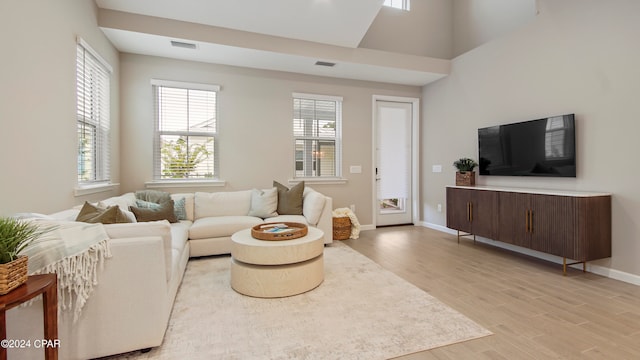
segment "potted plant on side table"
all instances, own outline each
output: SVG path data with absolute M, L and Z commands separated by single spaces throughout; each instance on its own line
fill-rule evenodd
M 27 273 L 28 257 L 19 253 L 35 240 L 46 233 L 50 232 L 54 228 L 41 228 L 34 223 L 9 217 L 0 217 L 0 295 L 4 295 L 27 281 Z
M 456 186 L 475 186 L 475 175 L 474 168 L 479 165 L 472 159 L 468 158 L 461 158 L 453 163 L 454 167 L 456 167 L 458 171 L 456 173 Z

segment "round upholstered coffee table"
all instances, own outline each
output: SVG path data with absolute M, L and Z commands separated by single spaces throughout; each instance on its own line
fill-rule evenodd
M 272 241 L 255 239 L 251 235 L 251 229 L 243 230 L 232 234 L 231 265 L 231 287 L 236 291 L 242 294 L 257 297 L 270 298 L 291 296 L 311 290 L 321 284 L 324 279 L 324 264 L 323 260 L 324 240 L 324 233 L 317 228 L 309 227 L 307 235 L 298 239 Z

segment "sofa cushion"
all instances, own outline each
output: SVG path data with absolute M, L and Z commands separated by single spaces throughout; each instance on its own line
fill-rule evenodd
M 218 192 L 211 193 L 201 192 L 196 192 L 194 201 L 195 205 L 195 219 L 218 216 L 246 216 L 250 210 L 251 196 L 252 190 L 246 190 L 244 191 Z
M 105 225 L 105 229 L 109 238 L 130 238 L 137 237 L 158 236 L 162 238 L 165 258 L 166 274 L 167 280 L 170 280 L 172 263 L 171 257 L 172 239 L 171 226 L 169 222 L 165 220 L 161 221 L 135 223 L 123 224 L 115 224 Z
M 273 186 L 277 188 L 278 194 L 278 200 L 277 213 L 281 215 L 303 215 L 303 203 L 304 181 L 302 181 L 291 188 L 290 189 L 274 180 Z
M 305 216 L 301 215 L 278 215 L 278 216 L 264 219 L 265 223 L 271 223 L 290 222 L 301 223 L 307 225 L 314 225 L 309 223 Z
M 313 225 L 317 225 L 325 205 L 325 196 L 318 192 L 307 187 L 304 192 L 303 201 L 303 214 L 306 218 L 309 223 Z
M 122 223 L 131 223 L 130 219 L 123 213 L 117 205 L 112 206 L 105 208 L 101 208 L 91 204 L 89 202 L 85 202 L 75 220 L 80 222 L 109 224 Z
M 230 236 L 234 233 L 238 231 L 252 227 L 259 224 L 263 223 L 263 220 L 259 218 L 250 216 L 218 216 L 212 217 L 199 218 L 195 220 L 189 230 L 189 240 Z
M 171 224 L 171 239 L 172 249 L 176 249 L 180 252 L 184 247 L 187 241 L 188 241 L 189 229 L 192 223 L 189 221 L 179 221 Z
M 250 209 L 247 215 L 263 218 L 277 216 L 278 214 L 276 211 L 278 203 L 278 197 L 277 188 L 273 187 L 275 188 L 265 190 L 261 190 L 255 189 L 252 190 L 251 199 Z

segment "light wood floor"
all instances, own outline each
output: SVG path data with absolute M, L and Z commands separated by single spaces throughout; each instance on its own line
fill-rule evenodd
M 458 244 L 455 236 L 423 227 L 401 226 L 361 232 L 359 239 L 342 241 L 388 270 L 402 277 L 493 332 L 491 336 L 401 357 L 404 360 L 429 359 L 640 359 L 640 287 L 573 269 L 564 277 L 560 265 L 525 256 L 465 239 Z

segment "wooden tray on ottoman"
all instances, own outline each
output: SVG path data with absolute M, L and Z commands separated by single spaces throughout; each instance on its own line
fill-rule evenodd
M 279 240 L 289 240 L 299 238 L 307 235 L 308 231 L 307 225 L 301 223 L 289 222 L 279 222 L 277 223 L 268 223 L 257 225 L 251 228 L 251 236 L 257 239 L 274 241 Z M 282 230 L 278 232 L 268 231 L 278 227 Z

